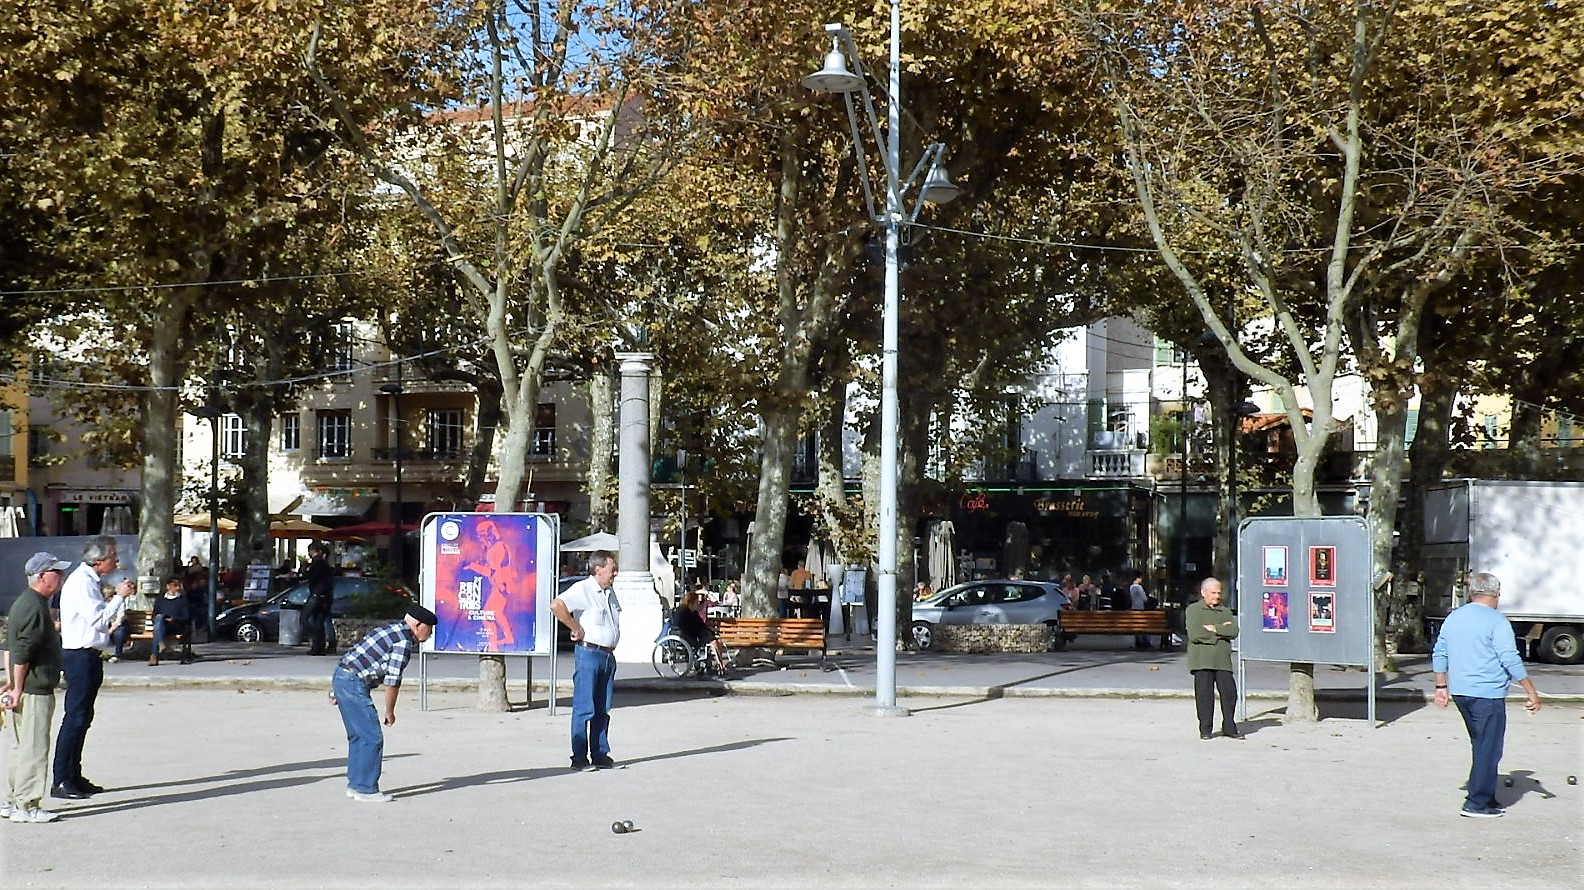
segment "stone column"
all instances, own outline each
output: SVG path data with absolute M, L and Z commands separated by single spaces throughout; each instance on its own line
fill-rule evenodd
M 665 618 L 655 587 L 650 565 L 650 505 L 649 376 L 654 358 L 652 353 L 619 352 L 615 355 L 620 364 L 621 378 L 619 416 L 619 489 L 618 534 L 620 542 L 617 577 L 614 584 L 622 608 L 621 635 L 616 654 L 618 661 L 650 663 L 654 641 Z

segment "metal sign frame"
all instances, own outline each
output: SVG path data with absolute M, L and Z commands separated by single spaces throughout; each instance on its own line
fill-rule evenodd
M 551 513 L 448 512 L 427 514 L 420 522 L 421 554 L 419 578 L 420 601 L 435 613 L 441 625 L 419 650 L 420 707 L 427 711 L 428 658 L 446 655 L 494 655 L 525 658 L 527 695 L 531 706 L 534 657 L 548 659 L 548 713 L 553 717 L 557 711 L 556 623 L 549 604 L 557 594 L 560 554 L 559 515 Z M 511 621 L 526 617 L 531 628 L 530 639 L 523 642 Z M 471 636 L 479 640 L 474 649 Z
M 1372 582 L 1370 537 L 1364 518 L 1356 516 L 1262 517 L 1245 519 L 1239 526 L 1235 599 L 1238 604 L 1240 632 L 1236 651 L 1240 717 L 1247 718 L 1245 661 L 1318 663 L 1366 667 L 1368 719 L 1372 727 L 1376 724 L 1375 593 Z

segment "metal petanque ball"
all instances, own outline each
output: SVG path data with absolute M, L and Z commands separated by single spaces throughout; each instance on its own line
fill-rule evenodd
M 1503 781 L 1506 787 L 1513 787 L 1513 781 L 1511 778 L 1507 778 Z
M 621 821 L 612 822 L 611 828 L 612 832 L 618 834 L 625 834 L 628 830 L 625 823 Z
M 1569 775 L 1567 778 L 1567 785 L 1577 785 L 1577 777 L 1574 775 Z
M 625 820 L 621 823 L 625 832 L 631 832 L 635 830 L 635 824 L 630 820 Z

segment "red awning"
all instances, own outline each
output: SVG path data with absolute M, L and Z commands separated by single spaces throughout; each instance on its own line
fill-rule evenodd
M 317 536 L 326 539 L 343 540 L 352 538 L 389 537 L 397 534 L 397 529 L 395 525 L 388 522 L 370 521 L 351 525 L 331 528 Z M 406 526 L 402 532 L 410 532 L 415 530 L 415 526 Z

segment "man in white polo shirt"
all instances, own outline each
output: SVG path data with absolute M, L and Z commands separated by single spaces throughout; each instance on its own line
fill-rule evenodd
M 553 600 L 550 611 L 569 629 L 574 646 L 573 702 L 571 724 L 571 768 L 580 771 L 614 768 L 615 764 L 609 754 L 608 728 L 616 668 L 614 650 L 620 638 L 619 620 L 621 608 L 612 583 L 617 572 L 616 559 L 609 551 L 598 550 L 591 553 L 588 562 L 590 576 L 572 586 Z
M 60 630 L 63 670 L 66 682 L 62 720 L 56 740 L 51 796 L 63 799 L 82 799 L 105 790 L 82 775 L 82 756 L 87 733 L 93 720 L 96 698 L 103 679 L 102 651 L 108 647 L 110 624 L 136 590 L 131 578 L 123 579 L 108 601 L 102 591 L 103 578 L 116 570 L 119 557 L 114 539 L 106 534 L 90 537 L 83 548 L 83 560 L 62 583 L 60 594 Z

